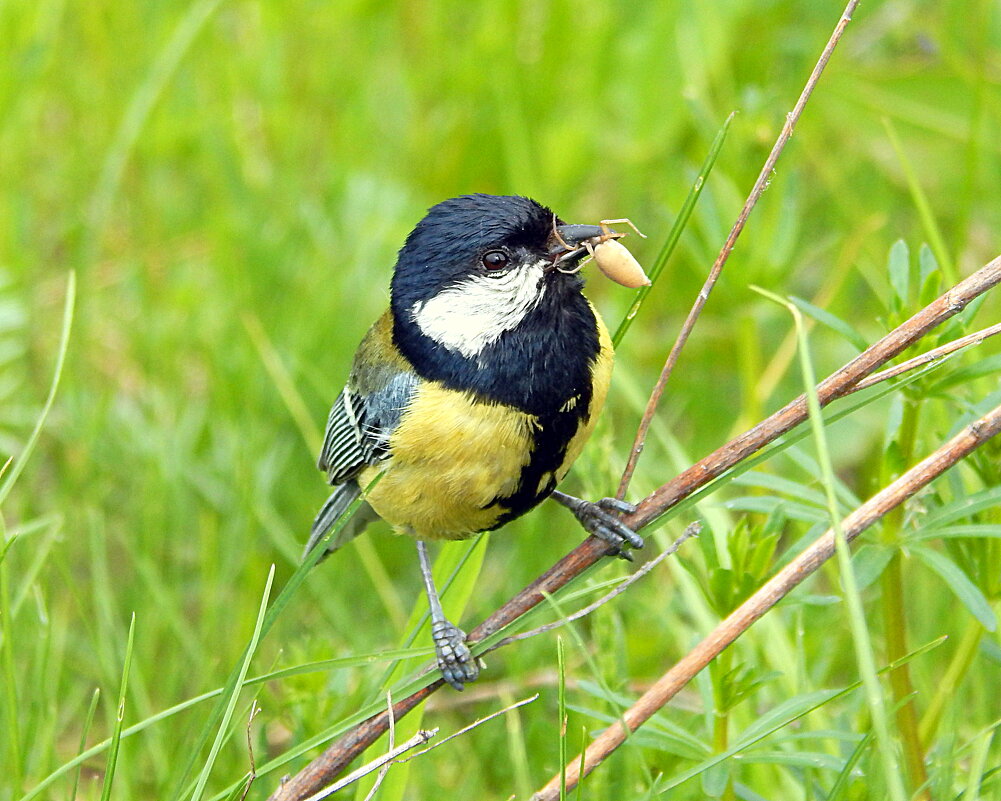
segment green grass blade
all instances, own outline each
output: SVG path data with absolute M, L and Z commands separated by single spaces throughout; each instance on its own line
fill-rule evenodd
M 117 765 L 122 735 L 126 698 L 134 644 L 135 620 L 134 612 L 131 618 L 120 688 L 116 710 L 116 718 L 108 754 L 101 797 L 101 801 L 109 801 Z
M 275 572 L 275 565 L 271 564 L 262 598 L 253 634 L 247 647 L 236 679 L 226 700 L 225 710 L 215 739 L 211 747 L 210 752 L 191 797 L 192 801 L 200 801 L 217 755 L 228 734 L 229 725 L 241 692 L 245 685 L 247 672 L 261 637 Z
M 1 507 L 24 468 L 37 443 L 38 439 L 53 405 L 63 372 L 74 316 L 76 293 L 76 273 L 71 271 L 68 275 L 60 337 L 53 377 L 46 400 L 33 428 L 18 458 L 13 462 L 0 483 L 0 505 Z
M 686 226 L 721 150 L 730 126 L 736 113 L 732 111 L 717 133 L 705 160 L 652 267 L 648 272 L 651 285 L 639 289 L 632 304 L 613 335 L 613 346 L 618 347 L 627 332 L 645 300 L 654 286 L 675 249 Z
M 99 234 L 121 182 L 126 165 L 155 104 L 176 71 L 181 60 L 202 28 L 220 5 L 223 0 L 197 0 L 190 5 L 150 68 L 145 78 L 136 90 L 105 157 L 97 184 L 89 204 L 90 222 L 94 237 Z
M 902 145 L 892 122 L 888 117 L 883 117 L 883 123 L 892 146 L 904 171 L 910 193 L 935 256 L 941 266 L 943 274 L 950 285 L 957 283 L 959 278 L 954 262 L 945 245 L 945 241 L 934 215 L 928 198 L 920 184 L 915 170 Z
M 560 771 L 560 801 L 566 801 L 567 738 L 567 725 L 566 680 L 565 674 L 566 670 L 564 645 L 562 637 L 558 635 L 557 640 L 558 697 L 558 744 Z
M 333 540 L 354 514 L 364 500 L 364 493 L 351 504 L 342 517 L 321 542 L 311 551 L 297 568 L 265 614 L 259 635 L 261 639 L 266 635 L 306 578 L 309 572 L 322 557 L 327 543 Z M 174 790 L 170 797 L 176 799 L 188 797 L 191 793 L 183 789 L 193 768 L 198 755 L 207 743 L 212 731 L 216 729 L 224 714 L 225 698 L 231 694 L 238 680 L 243 661 L 231 673 L 222 693 L 222 697 L 209 717 Z M 378 477 L 366 489 L 366 493 L 379 481 Z
M 974 746 L 972 755 L 970 759 L 969 775 L 967 787 L 962 797 L 962 801 L 977 801 L 981 798 L 980 791 L 989 749 L 995 732 L 991 729 L 980 736 Z
M 841 770 L 825 801 L 839 801 L 844 795 L 852 778 L 853 771 L 861 758 L 872 742 L 873 734 L 871 729 L 858 743 Z
M 87 737 L 91 729 L 100 697 L 100 688 L 95 688 L 91 700 L 80 737 L 78 751 L 78 757 L 84 753 L 86 749 L 86 743 Z M 78 797 L 78 791 L 82 767 L 82 759 L 75 772 L 71 791 L 68 797 L 68 801 L 75 801 Z M 120 732 L 119 739 L 123 736 Z
M 432 648 L 414 648 L 383 651 L 318 661 L 272 671 L 247 679 L 243 686 L 251 686 L 318 671 L 340 669 L 369 665 L 385 661 L 422 656 L 427 657 L 432 653 Z M 221 696 L 226 688 L 222 687 L 185 700 L 123 730 L 122 739 L 130 737 L 206 701 Z M 111 741 L 110 737 L 85 751 L 81 749 L 80 753 L 47 776 L 31 791 L 22 797 L 19 801 L 31 801 L 69 771 L 80 768 L 84 763 L 103 753 L 110 747 Z
M 676 787 L 727 759 L 747 749 L 783 728 L 801 719 L 823 706 L 848 695 L 863 686 L 863 681 L 857 681 L 841 689 L 818 691 L 809 694 L 808 703 L 800 704 L 786 702 L 787 714 L 765 727 L 755 727 L 753 735 L 748 735 L 746 730 L 728 749 L 714 754 L 709 758 L 690 769 L 669 779 L 657 792 L 661 794 Z M 943 636 L 924 645 L 896 661 L 880 669 L 880 675 L 889 672 L 938 647 L 948 639 Z
M 803 383 L 806 391 L 810 425 L 813 435 L 831 522 L 835 538 L 835 548 L 858 666 L 873 721 L 877 745 L 891 801 L 906 801 L 907 797 L 902 778 L 897 768 L 898 761 L 889 718 L 884 702 L 884 694 L 879 681 L 871 642 L 860 592 L 851 561 L 851 552 L 843 531 L 836 497 L 834 472 L 827 443 L 824 420 L 816 390 L 817 381 L 810 354 L 808 340 L 801 313 L 796 305 L 768 292 L 758 289 L 761 294 L 786 307 L 793 317 L 796 327 Z

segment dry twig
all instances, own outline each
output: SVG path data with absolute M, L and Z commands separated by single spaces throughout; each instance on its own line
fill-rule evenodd
M 752 210 L 769 184 L 778 159 L 792 135 L 795 127 L 834 50 L 841 38 L 860 0 L 850 0 L 820 56 L 793 109 L 787 116 L 784 125 L 757 178 L 684 323 L 670 352 L 649 399 L 636 434 L 617 492 L 617 498 L 624 498 L 645 442 L 646 437 L 667 382 L 684 347 L 743 229 Z

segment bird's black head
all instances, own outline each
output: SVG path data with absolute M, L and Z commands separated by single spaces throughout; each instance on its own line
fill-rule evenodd
M 590 371 L 599 350 L 598 323 L 593 310 L 581 292 L 583 282 L 573 269 L 587 253 L 581 244 L 602 234 L 599 226 L 565 225 L 549 209 L 526 197 L 475 194 L 454 198 L 434 206 L 412 232 L 400 252 L 391 287 L 394 343 L 422 377 L 491 401 L 508 404 L 545 419 L 570 403 L 581 403 L 575 415 L 587 415 L 591 396 Z
M 412 327 L 445 349 L 469 358 L 476 356 L 522 322 L 548 298 L 555 302 L 569 293 L 578 295 L 583 284 L 580 278 L 567 272 L 587 253 L 582 249 L 568 257 L 568 248 L 602 232 L 595 226 L 567 226 L 549 209 L 526 197 L 475 194 L 457 197 L 434 205 L 411 233 L 400 251 L 391 286 L 392 307 L 398 330 Z

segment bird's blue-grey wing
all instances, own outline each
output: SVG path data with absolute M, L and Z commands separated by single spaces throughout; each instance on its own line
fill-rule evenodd
M 399 373 L 388 380 L 376 391 L 363 394 L 346 387 L 338 397 L 329 414 L 323 443 L 318 461 L 318 468 L 326 473 L 329 483 L 336 485 L 355 477 L 363 468 L 376 464 L 388 456 L 390 439 L 412 397 L 417 385 L 417 377 L 411 373 Z
M 356 368 L 350 387 L 343 389 L 330 411 L 317 467 L 325 473 L 334 490 L 314 520 L 305 551 L 306 555 L 321 540 L 361 493 L 356 477 L 365 467 L 376 465 L 390 455 L 390 438 L 412 398 L 419 380 L 413 373 L 403 372 L 390 375 L 359 376 Z M 356 536 L 377 517 L 367 504 L 363 505 L 327 547 L 328 553 Z M 371 390 L 367 392 L 356 391 L 353 387 L 357 378 Z

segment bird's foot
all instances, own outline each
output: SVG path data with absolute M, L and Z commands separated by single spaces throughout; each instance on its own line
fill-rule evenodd
M 618 518 L 618 514 L 634 514 L 637 510 L 635 506 L 626 502 L 612 497 L 602 498 L 595 503 L 558 492 L 553 495 L 559 502 L 571 510 L 586 531 L 604 541 L 614 545 L 618 556 L 632 562 L 632 556 L 626 548 L 642 549 L 644 545 L 644 540 Z
M 445 681 L 456 690 L 462 691 L 465 684 L 476 680 L 479 673 L 479 666 L 465 642 L 465 632 L 446 620 L 432 623 L 432 637 L 435 647 L 437 662 Z

